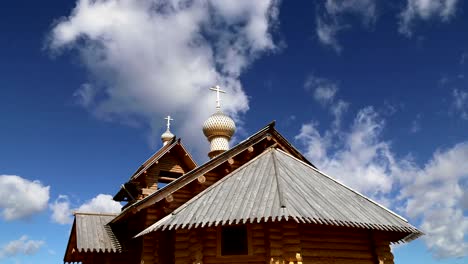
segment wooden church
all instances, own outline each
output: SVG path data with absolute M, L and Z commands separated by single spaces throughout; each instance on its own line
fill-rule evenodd
M 175 138 L 169 129 L 170 116 L 167 131 L 162 135 L 163 147 L 141 165 L 138 169 L 114 196 L 114 200 L 127 203 L 118 215 L 86 213 L 76 213 L 64 258 L 65 263 L 167 264 L 256 263 L 279 264 L 303 263 L 318 264 L 394 264 L 390 244 L 407 242 L 419 237 L 422 233 L 397 214 L 337 181 L 322 172 L 309 161 L 276 130 L 273 122 L 230 149 L 229 141 L 235 130 L 234 121 L 220 110 L 219 99 L 220 88 L 216 87 L 218 98 L 216 112 L 203 124 L 203 131 L 211 145 L 208 162 L 198 166 L 179 139 Z M 160 189 L 161 182 L 167 184 Z

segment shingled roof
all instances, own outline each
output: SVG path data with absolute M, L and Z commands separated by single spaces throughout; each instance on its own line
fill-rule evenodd
M 116 215 L 112 214 L 77 213 L 75 213 L 75 219 L 73 225 L 64 260 L 67 262 L 77 262 L 81 261 L 81 253 L 95 252 L 108 253 L 118 253 L 122 251 L 121 245 L 108 224 Z
M 208 188 L 177 209 L 173 212 L 141 232 L 137 237 L 158 230 L 165 230 L 223 225 L 269 221 L 291 220 L 300 223 L 310 223 L 371 229 L 375 230 L 399 232 L 403 236 L 397 239 L 405 241 L 419 237 L 422 233 L 401 217 L 375 202 L 329 177 L 312 166 L 276 148 L 271 148 Z

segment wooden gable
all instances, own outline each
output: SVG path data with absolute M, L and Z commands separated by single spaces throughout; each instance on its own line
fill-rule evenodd
M 129 181 L 122 185 L 118 193 L 114 196 L 114 200 L 124 202 L 128 202 L 127 207 L 135 202 L 143 199 L 157 190 L 159 184 L 167 184 L 175 180 L 180 177 L 185 173 L 193 169 L 197 166 L 195 162 L 180 141 L 180 138 L 164 146 L 143 163 L 134 174 L 130 177 Z

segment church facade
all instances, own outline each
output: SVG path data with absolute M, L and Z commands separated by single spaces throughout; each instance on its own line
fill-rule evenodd
M 235 130 L 235 122 L 221 111 L 219 101 L 220 87 L 215 87 L 218 96 L 216 112 L 204 123 L 203 131 L 211 145 L 208 162 L 198 166 L 187 151 L 180 139 L 176 139 L 169 129 L 170 116 L 167 131 L 162 135 L 163 147 L 141 165 L 138 169 L 114 196 L 114 200 L 127 203 L 118 215 L 83 213 L 76 213 L 64 259 L 68 263 L 188 264 L 235 263 L 338 263 L 387 264 L 394 263 L 390 244 L 409 242 L 423 234 L 399 215 L 337 181 L 320 171 L 283 137 L 275 128 L 273 122 L 230 149 L 229 141 Z M 162 188 L 157 188 L 160 183 L 168 184 Z

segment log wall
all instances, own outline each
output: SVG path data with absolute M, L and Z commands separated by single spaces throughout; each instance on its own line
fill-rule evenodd
M 305 263 L 326 264 L 393 264 L 393 255 L 389 246 L 389 242 L 383 236 L 375 236 L 367 230 L 359 229 L 325 227 L 320 226 L 301 225 L 290 222 L 281 223 L 255 224 L 248 224 L 249 242 L 249 256 L 220 256 L 219 228 L 213 227 L 201 229 L 177 230 L 175 237 L 175 264 L 214 264 L 225 263 L 236 264 L 245 263 L 258 264 L 262 263 L 279 264 L 301 264 Z
M 248 224 L 249 254 L 244 256 L 220 256 L 220 227 L 199 228 L 187 230 L 183 229 L 175 231 L 153 232 L 143 237 L 143 247 L 141 252 L 140 259 L 121 254 L 90 254 L 83 260 L 83 264 L 92 263 L 109 263 L 118 264 L 122 263 L 149 264 L 217 264 L 221 263 L 238 264 L 242 263 L 259 264 L 302 264 L 306 263 L 315 264 L 394 264 L 393 256 L 391 252 L 389 239 L 383 232 L 375 233 L 362 229 L 340 228 L 297 224 L 292 222 Z

